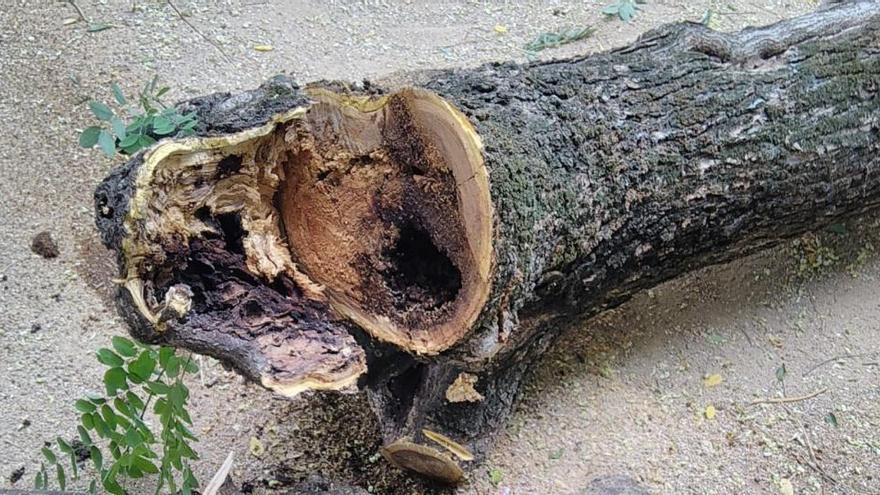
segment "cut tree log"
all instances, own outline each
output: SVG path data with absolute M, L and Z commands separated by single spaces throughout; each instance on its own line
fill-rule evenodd
M 244 94 L 215 94 L 180 104 L 181 110 L 198 112 L 198 137 L 165 140 L 113 171 L 96 191 L 97 224 L 107 245 L 117 251 L 122 281 L 117 304 L 136 338 L 177 346 L 216 357 L 267 388 L 287 397 L 312 390 L 366 391 L 381 424 L 386 457 L 399 466 L 452 483 L 484 453 L 493 432 L 503 424 L 515 400 L 523 374 L 565 326 L 626 301 L 633 294 L 695 268 L 736 259 L 802 233 L 875 208 L 880 204 L 880 3 L 863 1 L 831 7 L 767 27 L 727 35 L 687 22 L 649 32 L 631 46 L 603 54 L 524 65 L 512 63 L 416 74 L 405 88 L 320 82 L 302 87 L 282 76 Z

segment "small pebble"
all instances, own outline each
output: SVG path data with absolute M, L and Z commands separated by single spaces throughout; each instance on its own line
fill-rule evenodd
M 35 235 L 32 240 L 31 249 L 34 253 L 48 259 L 57 257 L 60 253 L 58 246 L 48 231 L 44 231 Z

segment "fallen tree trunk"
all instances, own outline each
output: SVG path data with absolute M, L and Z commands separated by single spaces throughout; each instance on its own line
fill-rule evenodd
M 415 87 L 397 88 L 319 83 L 301 88 L 281 77 L 240 95 L 216 94 L 181 104 L 199 113 L 199 137 L 164 141 L 112 172 L 96 191 L 97 223 L 106 244 L 117 251 L 124 285 L 117 300 L 136 337 L 213 355 L 276 392 L 291 396 L 307 390 L 365 388 L 382 425 L 387 457 L 401 466 L 441 480 L 456 481 L 510 412 L 524 372 L 566 324 L 624 302 L 634 293 L 694 268 L 735 259 L 801 233 L 876 207 L 880 201 L 880 102 L 880 5 L 862 0 L 763 28 L 724 35 L 694 24 L 676 24 L 648 33 L 631 47 L 588 57 L 524 65 L 509 63 L 417 75 Z

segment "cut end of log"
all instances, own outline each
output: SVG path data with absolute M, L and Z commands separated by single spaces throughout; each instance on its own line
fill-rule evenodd
M 355 98 L 319 90 L 310 95 L 317 100 L 293 134 L 287 133 L 293 156 L 285 165 L 285 178 L 279 192 L 281 213 L 292 252 L 307 274 L 326 288 L 332 306 L 374 336 L 416 353 L 437 353 L 455 344 L 474 321 L 488 296 L 491 253 L 491 212 L 487 175 L 482 162 L 479 138 L 464 116 L 437 96 L 427 91 L 406 90 L 380 98 Z
M 479 138 L 464 116 L 432 92 L 409 89 L 379 97 L 335 93 L 320 87 L 307 90 L 312 103 L 275 116 L 268 124 L 232 134 L 163 142 L 146 154 L 134 180 L 122 247 L 125 284 L 132 304 L 157 340 L 163 340 L 232 361 L 247 375 L 285 396 L 316 389 L 352 390 L 366 369 L 365 351 L 354 341 L 349 320 L 373 336 L 413 353 L 435 354 L 457 343 L 472 326 L 488 296 L 492 246 L 492 209 Z M 178 292 L 187 294 L 185 312 L 169 303 Z

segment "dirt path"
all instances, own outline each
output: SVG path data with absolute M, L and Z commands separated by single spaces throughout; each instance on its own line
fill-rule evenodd
M 77 1 L 91 21 L 113 24 L 111 29 L 89 33 L 83 23 L 65 24 L 76 13 L 62 2 L 10 1 L 0 9 L 0 354 L 0 488 L 9 486 L 12 472 L 24 466 L 26 475 L 15 487 L 30 487 L 41 442 L 75 434 L 71 400 L 100 385 L 102 370 L 90 354 L 124 329 L 107 302 L 113 268 L 95 236 L 91 218 L 91 190 L 113 163 L 76 145 L 76 130 L 91 123 L 85 101 L 94 97 L 110 100 L 109 85 L 116 80 L 130 94 L 155 74 L 173 89 L 171 100 L 214 91 L 250 88 L 277 72 L 292 72 L 299 80 L 379 78 L 399 70 L 462 66 L 507 59 L 526 60 L 522 46 L 541 32 L 595 23 L 595 37 L 539 55 L 556 58 L 625 44 L 647 29 L 676 20 L 698 20 L 712 7 L 723 30 L 767 23 L 814 8 L 808 1 L 648 2 L 631 24 L 601 19 L 602 2 L 505 3 L 360 1 L 356 2 L 176 1 L 188 20 L 223 49 L 208 43 L 158 0 L 108 1 Z M 488 462 L 458 492 L 480 494 L 578 493 L 596 476 L 624 473 L 662 494 L 788 493 L 867 494 L 880 492 L 880 260 L 868 246 L 880 246 L 878 220 L 869 217 L 849 225 L 844 234 L 829 233 L 737 263 L 700 272 L 653 291 L 565 336 L 537 371 L 509 427 Z M 392 470 L 377 455 L 371 420 L 358 396 L 280 400 L 205 359 L 201 376 L 192 385 L 202 461 L 197 468 L 205 480 L 231 449 L 237 453 L 236 480 L 249 480 L 256 493 L 315 471 L 337 475 L 373 488 L 374 493 L 415 493 L 435 491 Z M 61 245 L 61 257 L 47 261 L 29 252 L 30 237 L 49 229 Z M 826 390 L 815 398 L 793 403 L 748 406 L 751 401 L 781 393 L 776 370 L 785 363 L 784 390 L 791 397 Z M 266 451 L 258 459 L 248 449 L 250 438 L 259 439 Z M 710 388 L 703 378 L 718 374 L 723 380 Z M 859 356 L 821 364 L 832 356 Z M 256 51 L 255 45 L 271 45 L 272 51 Z

